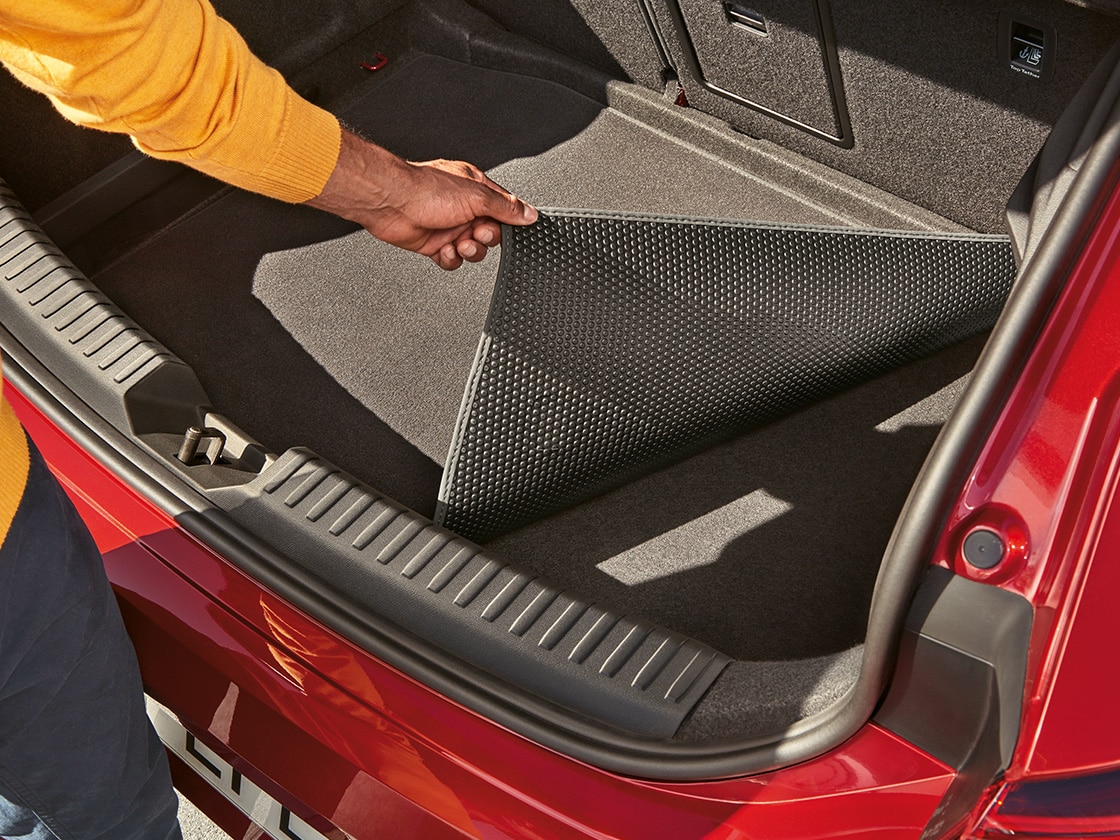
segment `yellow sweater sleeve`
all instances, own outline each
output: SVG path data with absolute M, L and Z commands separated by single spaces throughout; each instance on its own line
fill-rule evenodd
M 5 0 L 0 6 L 0 59 L 22 82 L 49 96 L 63 115 L 81 125 L 131 135 L 138 148 L 157 158 L 180 161 L 231 184 L 291 202 L 304 201 L 319 195 L 338 159 L 341 129 L 333 116 L 296 95 L 278 72 L 256 59 L 233 27 L 217 15 L 208 0 Z
M 29 470 L 29 454 L 27 441 L 22 428 L 11 407 L 4 397 L 2 381 L 0 379 L 0 545 L 2 545 L 22 498 Z

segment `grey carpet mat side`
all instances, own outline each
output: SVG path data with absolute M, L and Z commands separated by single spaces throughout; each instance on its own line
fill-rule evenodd
M 446 463 L 437 510 L 438 521 L 459 533 L 481 542 L 586 499 L 725 438 L 960 341 L 992 326 L 1014 281 L 1015 267 L 1008 237 L 967 234 L 906 233 L 551 210 L 533 227 L 506 230 L 499 276 Z

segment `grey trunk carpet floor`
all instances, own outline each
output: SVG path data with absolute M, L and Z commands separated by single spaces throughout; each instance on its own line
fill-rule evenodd
M 441 487 L 437 521 L 476 541 L 485 541 L 646 474 L 666 463 L 991 328 L 1008 294 L 1017 269 L 1007 236 L 884 232 L 553 211 L 529 228 L 507 229 L 498 282 L 458 420 Z
M 350 225 L 318 212 L 227 189 L 93 275 L 106 294 L 195 368 L 216 407 L 273 451 L 306 445 L 371 485 L 427 516 L 434 513 L 441 472 L 499 268 L 494 257 L 447 275 L 426 260 L 383 245 Z M 858 642 L 881 547 L 945 411 L 927 412 L 895 433 L 876 432 L 875 424 L 925 401 L 970 368 L 977 347 L 940 354 L 897 378 L 891 375 L 502 538 L 493 545 L 510 559 L 627 611 L 684 632 L 743 659 L 831 654 Z M 853 204 L 850 178 L 831 180 L 815 170 L 781 180 L 760 161 L 736 162 L 692 142 L 697 118 L 634 91 L 657 121 L 604 105 L 547 81 L 425 57 L 392 68 L 386 77 L 359 76 L 367 89 L 343 115 L 348 123 L 407 158 L 454 157 L 475 160 L 500 181 L 535 203 L 810 224 L 886 225 L 883 215 L 860 215 L 879 199 Z M 918 209 L 900 202 L 898 226 L 938 224 Z M 791 509 L 777 517 L 775 503 Z

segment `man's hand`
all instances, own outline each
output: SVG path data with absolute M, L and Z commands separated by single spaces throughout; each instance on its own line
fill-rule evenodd
M 537 220 L 537 211 L 499 186 L 474 166 L 465 162 L 440 160 L 411 164 L 343 129 L 339 161 L 320 195 L 306 203 L 360 224 L 370 233 L 387 243 L 431 257 L 442 269 L 457 269 L 464 260 L 476 262 L 484 258 L 488 248 L 500 243 L 500 224 L 527 225 Z

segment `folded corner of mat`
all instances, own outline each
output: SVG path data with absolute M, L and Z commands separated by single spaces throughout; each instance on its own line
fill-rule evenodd
M 1006 236 L 865 230 L 551 210 L 533 226 L 507 228 L 490 310 L 464 396 L 440 490 L 437 522 L 480 543 L 636 478 L 720 440 L 759 425 L 990 328 L 1010 291 L 1017 268 Z

